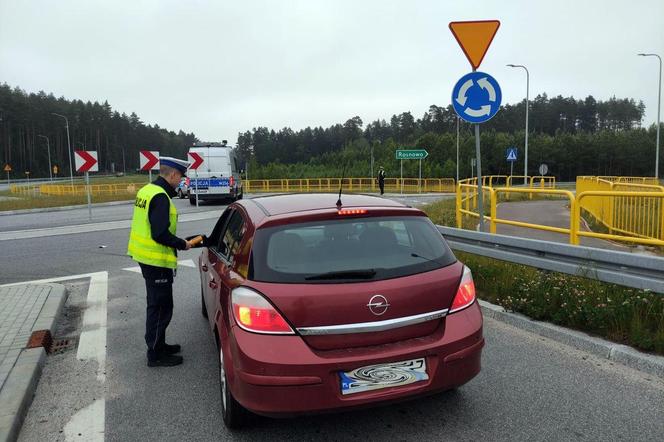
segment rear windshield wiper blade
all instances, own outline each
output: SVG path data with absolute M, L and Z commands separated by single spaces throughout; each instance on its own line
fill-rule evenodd
M 306 277 L 305 280 L 322 280 L 345 279 L 368 279 L 373 278 L 376 274 L 376 270 L 372 269 L 364 269 L 362 270 L 358 270 L 338 271 L 323 273 Z

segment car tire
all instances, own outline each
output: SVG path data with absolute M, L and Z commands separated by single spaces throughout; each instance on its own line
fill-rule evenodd
M 219 372 L 220 386 L 221 408 L 222 418 L 225 426 L 230 429 L 236 429 L 240 428 L 246 424 L 248 417 L 248 411 L 236 401 L 228 387 L 228 379 L 224 367 L 223 351 L 220 344 L 219 349 Z
M 196 205 L 196 201 L 195 197 L 189 196 L 189 201 L 191 205 Z
M 205 303 L 203 288 L 201 285 L 201 312 L 203 317 L 207 319 L 208 318 L 208 314 L 207 309 Z

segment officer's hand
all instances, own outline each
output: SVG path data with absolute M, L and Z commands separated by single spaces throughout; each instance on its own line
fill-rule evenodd
M 188 250 L 192 248 L 192 244 L 188 241 L 185 241 L 186 247 L 185 245 L 185 250 Z

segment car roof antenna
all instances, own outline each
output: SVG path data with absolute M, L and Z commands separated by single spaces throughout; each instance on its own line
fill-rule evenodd
M 339 193 L 338 199 L 336 203 L 337 209 L 340 210 L 342 205 L 341 198 L 342 189 L 343 185 L 343 181 L 345 177 L 345 173 L 346 165 L 344 165 L 344 167 L 342 171 L 342 177 L 341 177 Z

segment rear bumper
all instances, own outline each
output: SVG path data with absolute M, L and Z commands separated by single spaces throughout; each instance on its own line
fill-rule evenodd
M 326 412 L 376 405 L 408 399 L 454 388 L 466 383 L 479 373 L 484 342 L 482 334 L 482 317 L 479 307 L 476 303 L 467 309 L 446 317 L 434 333 L 426 337 L 371 347 L 323 351 L 314 351 L 298 336 L 271 336 L 248 333 L 236 326 L 232 328 L 235 339 L 228 340 L 232 366 L 227 368 L 230 389 L 237 400 L 246 408 L 258 414 L 277 417 Z M 368 365 L 413 359 L 422 357 L 426 358 L 428 380 L 402 386 L 347 395 L 341 395 L 339 372 Z
M 237 197 L 241 192 L 241 188 L 230 188 L 229 192 L 217 193 L 198 193 L 198 200 L 219 200 Z M 192 187 L 191 192 L 191 196 L 195 198 L 195 191 Z

